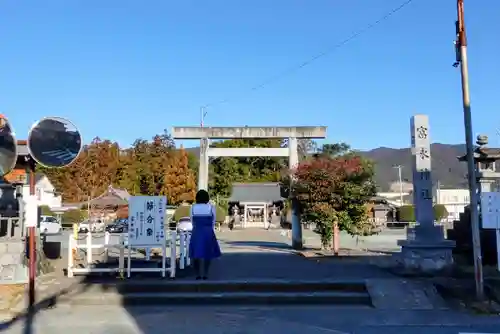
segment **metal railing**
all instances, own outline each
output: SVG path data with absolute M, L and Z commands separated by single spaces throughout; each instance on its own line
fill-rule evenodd
M 21 219 L 18 217 L 0 217 L 0 238 L 7 239 L 11 239 L 22 238 L 24 235 L 24 230 L 21 224 Z
M 85 243 L 79 243 L 74 234 L 69 236 L 68 259 L 67 273 L 68 277 L 72 277 L 76 274 L 103 273 L 116 273 L 123 277 L 127 272 L 127 277 L 130 277 L 132 272 L 159 272 L 165 278 L 167 271 L 172 279 L 176 276 L 177 262 L 177 254 L 179 254 L 179 269 L 184 269 L 191 264 L 189 253 L 189 244 L 191 236 L 190 232 L 184 231 L 178 232 L 169 230 L 165 243 L 162 247 L 162 264 L 161 268 L 132 268 L 131 253 L 134 247 L 129 247 L 128 242 L 128 235 L 124 233 L 120 234 L 118 243 L 111 243 L 111 234 L 105 231 L 104 238 L 104 242 L 100 244 L 95 243 L 96 237 L 90 232 L 86 232 Z M 94 266 L 92 250 L 96 249 L 104 249 L 105 257 L 108 258 L 108 251 L 113 248 L 119 250 L 118 265 L 114 267 L 98 268 Z M 85 267 L 79 269 L 75 264 L 76 256 L 79 250 L 85 250 L 86 254 Z M 146 250 L 146 260 L 150 260 L 149 252 L 150 248 L 144 247 L 137 247 Z M 168 257 L 170 262 L 167 267 L 167 248 L 169 251 Z M 125 266 L 125 259 L 127 256 L 127 266 Z

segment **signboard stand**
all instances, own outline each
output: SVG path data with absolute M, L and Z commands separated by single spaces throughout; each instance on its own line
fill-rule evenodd
M 497 259 L 497 269 L 500 273 L 500 192 L 485 192 L 481 194 L 480 202 L 481 214 L 481 218 L 482 228 L 487 229 L 496 229 L 496 237 Z
M 167 198 L 164 196 L 132 196 L 129 200 L 128 239 L 127 277 L 130 277 L 132 272 L 161 272 L 162 277 L 166 277 L 166 250 L 167 248 L 166 243 L 164 222 L 166 211 Z M 153 247 L 162 249 L 162 264 L 161 268 L 132 268 L 132 260 L 131 256 L 132 248 L 145 248 L 147 253 Z

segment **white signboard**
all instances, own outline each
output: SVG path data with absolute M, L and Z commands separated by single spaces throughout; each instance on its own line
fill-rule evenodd
M 500 192 L 486 192 L 485 193 L 481 193 L 481 197 L 480 201 L 482 221 L 482 227 L 486 229 L 500 229 Z
M 166 211 L 167 198 L 164 196 L 133 196 L 129 198 L 129 221 L 128 219 L 129 233 L 128 244 L 131 246 L 160 246 L 165 244 L 165 238 L 164 223 Z
M 30 195 L 28 196 L 24 196 L 23 201 L 24 199 L 24 223 L 25 227 L 34 227 L 38 226 L 39 214 L 39 210 L 37 197 L 34 195 Z

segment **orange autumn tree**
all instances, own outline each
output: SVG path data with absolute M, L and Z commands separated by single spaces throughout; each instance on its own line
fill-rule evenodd
M 196 194 L 196 185 L 194 173 L 189 167 L 189 160 L 187 152 L 181 147 L 181 149 L 170 152 L 165 172 L 165 177 L 162 192 L 165 196 L 166 194 L 169 204 L 178 204 L 184 201 L 193 202 Z
M 107 140 L 102 140 L 96 137 L 89 145 L 85 145 L 76 161 L 67 167 L 58 169 L 38 167 L 38 171 L 45 174 L 54 186 L 58 192 L 62 194 L 64 202 L 81 202 L 101 195 L 107 188 L 107 187 L 115 182 L 119 163 L 120 150 L 118 144 Z

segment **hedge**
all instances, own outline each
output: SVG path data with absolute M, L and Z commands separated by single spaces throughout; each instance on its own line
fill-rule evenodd
M 177 222 L 178 221 L 182 218 L 185 217 L 190 217 L 191 207 L 190 205 L 181 205 L 181 206 L 177 208 L 173 216 L 173 220 Z M 216 221 L 219 222 L 224 222 L 225 218 L 227 215 L 225 210 L 221 207 L 217 206 L 216 209 Z
M 397 215 L 398 221 L 403 222 L 416 222 L 415 214 L 414 205 L 405 205 L 397 208 Z M 444 204 L 436 204 L 433 208 L 434 217 L 435 221 L 439 221 L 447 217 L 448 217 L 448 212 Z

